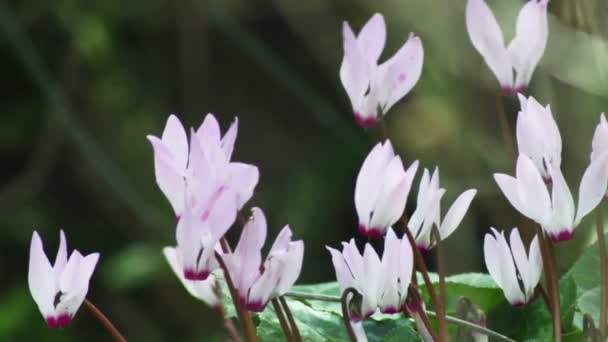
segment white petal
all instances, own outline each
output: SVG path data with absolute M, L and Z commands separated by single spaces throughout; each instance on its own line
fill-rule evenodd
M 59 246 L 54 265 L 53 266 L 54 271 L 56 274 L 60 274 L 65 266 L 67 262 L 67 244 L 65 234 L 63 230 L 60 230 L 60 242 Z
M 504 42 L 503 34 L 491 10 L 483 0 L 468 0 L 466 7 L 466 28 L 472 43 L 475 48 L 481 55 L 488 66 L 496 76 L 499 82 L 503 88 L 511 88 L 513 85 L 513 79 L 512 68 Z
M 342 254 L 337 250 L 330 247 L 326 246 L 326 248 L 331 254 L 332 258 L 332 262 L 336 273 L 336 277 L 339 284 L 342 292 L 347 288 L 355 286 L 355 281 L 348 267 Z
M 189 293 L 194 297 L 205 302 L 212 307 L 220 305 L 220 300 L 214 290 L 215 279 L 211 274 L 206 281 L 189 281 L 184 278 L 182 268 L 179 264 L 177 257 L 175 248 L 165 247 L 163 249 L 163 253 L 172 270 Z
M 42 314 L 45 318 L 54 312 L 54 308 L 53 303 L 56 290 L 55 287 L 56 281 L 53 269 L 44 252 L 41 239 L 36 231 L 34 231 L 32 237 L 30 248 L 30 253 L 28 275 L 28 285 L 33 298 Z
M 377 254 L 371 245 L 368 243 L 365 247 L 363 257 L 363 261 L 366 273 L 365 279 L 361 279 L 362 288 L 363 292 L 362 313 L 365 316 L 375 312 L 381 289 L 380 282 L 382 271 L 381 261 Z
M 536 284 L 533 284 L 531 277 L 532 271 L 528 261 L 528 257 L 524 246 L 517 228 L 513 228 L 510 235 L 510 245 L 513 257 L 514 260 L 522 280 L 526 294 L 533 292 Z
M 604 113 L 600 113 L 600 121 L 595 130 L 592 142 L 592 147 L 591 160 L 595 160 L 602 154 L 608 150 L 608 123 L 606 120 Z
M 559 230 L 568 229 L 574 229 L 574 224 L 575 210 L 573 197 L 560 169 L 553 167 L 551 170 L 552 184 L 552 188 L 553 223 L 552 227 Z
M 375 77 L 373 87 L 385 115 L 392 107 L 398 101 L 411 91 L 420 78 L 422 70 L 424 55 L 422 44 L 420 38 L 412 34 L 396 54 L 380 66 Z
M 294 284 L 297 280 L 301 272 L 304 253 L 304 245 L 303 241 L 299 240 L 297 241 L 291 242 L 288 250 L 285 256 L 283 270 L 275 290 L 277 296 L 280 296 L 286 293 Z
M 374 211 L 369 228 L 377 228 L 384 232 L 391 225 L 398 221 L 402 214 L 405 208 L 407 197 L 407 189 L 408 185 L 405 176 L 405 172 L 400 158 L 397 156 L 390 162 L 385 171 L 383 177 L 383 181 L 381 190 L 377 200 L 374 206 Z
M 379 194 L 381 190 L 382 181 L 382 177 L 388 164 L 389 164 L 394 155 L 390 141 L 387 141 L 385 144 L 379 143 L 374 146 L 364 161 L 359 172 L 356 182 L 355 189 L 355 205 L 359 219 L 359 223 L 369 228 L 370 215 L 373 210 Z
M 147 136 L 152 145 L 154 150 L 154 161 L 156 181 L 160 189 L 167 198 L 173 208 L 178 218 L 182 213 L 184 206 L 184 195 L 185 191 L 184 174 L 184 170 L 178 170 L 175 161 L 172 157 L 166 145 L 160 140 L 153 136 Z
M 527 209 L 524 207 L 519 198 L 519 194 L 517 190 L 517 179 L 509 175 L 503 174 L 494 174 L 494 178 L 497 184 L 511 205 L 518 211 L 523 214 L 527 213 Z
M 199 128 L 196 133 L 204 147 L 206 144 L 217 146 L 221 143 L 221 134 L 219 124 L 216 118 L 212 113 L 208 113 L 205 117 L 203 122 Z
M 529 250 L 528 256 L 529 260 L 529 271 L 530 269 L 529 278 L 529 283 L 531 292 L 538 285 L 542 273 L 543 267 L 542 257 L 537 236 L 535 236 L 530 245 Z M 533 293 L 533 292 L 527 294 L 528 299 Z
M 578 207 L 575 222 L 575 226 L 590 212 L 596 207 L 598 206 L 605 194 L 608 187 L 608 153 L 604 153 L 591 162 L 583 174 L 579 188 L 579 192 Z
M 517 161 L 517 191 L 519 195 L 519 199 L 522 206 L 526 211 L 521 213 L 539 223 L 543 225 L 551 221 L 551 200 L 545 184 L 538 170 L 530 159 L 526 155 L 520 154 Z
M 252 165 L 241 163 L 231 163 L 228 165 L 229 181 L 230 187 L 234 189 L 238 195 L 238 207 L 241 208 L 253 195 L 256 186 L 257 186 L 259 178 L 259 171 L 257 167 Z
M 370 66 L 362 52 L 354 34 L 348 23 L 343 22 L 343 36 L 344 56 L 340 70 L 340 79 L 345 90 L 351 102 L 352 107 L 355 112 L 359 110 L 363 101 L 365 93 L 369 87 L 371 78 L 370 71 Z
M 477 192 L 475 189 L 471 189 L 464 192 L 458 197 L 450 208 L 445 216 L 440 228 L 440 234 L 442 240 L 448 237 L 458 227 L 467 211 L 473 199 Z
M 171 153 L 175 166 L 178 170 L 182 170 L 186 168 L 188 157 L 188 142 L 185 130 L 181 122 L 175 115 L 171 114 L 168 119 L 162 135 L 162 141 Z
M 548 0 L 533 0 L 527 2 L 520 11 L 517 20 L 515 36 L 509 45 L 508 51 L 511 62 L 517 73 L 515 88 L 526 87 L 536 66 L 541 58 L 544 52 L 548 37 L 547 8 Z
M 238 117 L 235 117 L 233 122 L 221 140 L 221 147 L 224 152 L 226 156 L 227 160 L 230 160 L 234 149 L 234 146 L 238 132 Z
M 371 63 L 376 64 L 384 48 L 386 37 L 386 26 L 384 18 L 381 14 L 375 13 L 363 27 L 359 33 L 357 41 L 362 52 L 366 59 Z

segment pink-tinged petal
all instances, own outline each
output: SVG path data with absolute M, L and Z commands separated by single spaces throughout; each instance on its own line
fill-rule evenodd
M 382 270 L 381 274 L 382 278 L 380 282 L 382 288 L 379 303 L 382 312 L 387 313 L 394 310 L 398 310 L 401 306 L 398 287 L 399 283 L 400 265 L 400 241 L 396 236 L 392 228 L 389 228 L 386 235 L 382 260 Z
M 165 247 L 163 249 L 163 253 L 172 270 L 185 288 L 192 296 L 206 303 L 212 307 L 218 307 L 222 304 L 213 287 L 217 285 L 215 278 L 211 275 L 204 281 L 192 281 L 184 279 L 182 268 L 178 261 L 178 260 L 175 248 Z
M 386 114 L 392 107 L 398 101 L 411 91 L 420 78 L 423 64 L 424 54 L 422 43 L 419 37 L 410 34 L 409 38 L 396 54 L 380 66 L 375 77 L 373 88 L 384 114 Z
M 386 26 L 384 18 L 380 13 L 375 13 L 363 27 L 356 38 L 360 48 L 367 61 L 371 63 L 376 64 L 384 48 L 386 40 Z
M 521 303 L 525 303 L 525 296 L 519 285 L 517 275 L 516 267 L 514 262 L 512 253 L 507 242 L 503 232 L 497 237 L 499 249 L 501 264 L 500 270 L 502 274 L 501 276 L 504 281 L 505 286 L 503 288 L 505 295 L 512 305 L 518 305 Z
M 530 265 L 528 261 L 528 256 L 520 236 L 519 232 L 517 228 L 512 228 L 510 236 L 510 245 L 514 261 L 521 278 L 522 284 L 523 282 L 526 298 L 530 294 L 532 294 L 536 285 L 531 283 L 532 279 L 531 278 L 532 271 Z
M 594 160 L 600 157 L 600 155 L 608 151 L 608 123 L 603 112 L 600 115 L 600 121 L 595 130 L 593 137 L 592 143 L 592 147 L 591 160 Z
M 543 268 L 542 255 L 539 246 L 538 238 L 539 237 L 535 236 L 530 244 L 528 256 L 529 260 L 529 271 L 530 269 L 529 278 L 529 283 L 532 288 L 535 288 L 538 283 L 539 283 Z
M 32 237 L 30 248 L 30 254 L 28 274 L 28 285 L 32 296 L 43 316 L 48 316 L 54 314 L 54 308 L 53 303 L 56 290 L 55 288 L 56 284 L 55 274 L 49 261 L 44 252 L 42 242 L 37 232 L 34 230 Z
M 518 211 L 523 214 L 527 212 L 526 208 L 523 205 L 520 201 L 519 196 L 517 189 L 517 179 L 509 175 L 503 174 L 494 174 L 494 178 L 497 184 L 511 205 Z
M 568 186 L 560 169 L 555 167 L 551 168 L 552 188 L 552 200 L 553 214 L 552 227 L 560 231 L 565 229 L 570 230 L 574 229 L 575 207 L 573 198 Z
M 210 145 L 219 146 L 221 141 L 221 133 L 219 124 L 216 118 L 212 113 L 208 113 L 205 117 L 202 124 L 196 132 L 196 134 L 204 146 L 208 144 Z
M 248 310 L 257 312 L 262 311 L 270 299 L 272 299 L 273 295 L 281 276 L 281 272 L 284 267 L 284 262 L 278 258 L 269 258 L 264 264 L 264 272 L 256 281 L 252 286 L 248 296 L 247 307 Z
M 259 180 L 259 171 L 257 167 L 252 165 L 241 163 L 231 163 L 228 165 L 229 181 L 229 185 L 238 195 L 238 200 L 237 204 L 240 209 L 252 197 Z
M 517 181 L 517 190 L 520 202 L 525 211 L 521 213 L 541 224 L 544 224 L 551 221 L 551 199 L 545 183 L 538 170 L 530 158 L 525 155 L 520 154 L 518 158 L 516 167 Z
M 479 52 L 490 69 L 496 76 L 500 84 L 503 89 L 511 89 L 513 86 L 513 75 L 511 63 L 504 42 L 503 34 L 492 12 L 484 0 L 468 0 L 466 7 L 466 26 L 469 37 L 475 49 Z
M 388 164 L 394 156 L 394 154 L 391 143 L 387 140 L 384 144 L 380 143 L 376 144 L 364 161 L 359 172 L 356 182 L 355 189 L 355 205 L 359 219 L 359 223 L 367 228 L 372 228 L 369 226 L 372 212 L 374 210 L 374 206 L 381 191 L 382 177 Z
M 90 279 L 99 258 L 99 253 L 94 253 L 83 257 L 78 251 L 74 251 L 71 256 L 60 279 L 60 289 L 63 295 L 57 308 L 57 312 L 67 312 L 72 317 L 74 316 L 84 300 L 88 291 Z
M 276 295 L 280 296 L 286 293 L 296 282 L 301 272 L 303 262 L 304 250 L 304 245 L 303 241 L 299 240 L 297 241 L 291 242 L 284 258 L 284 266 L 279 280 L 275 290 Z
M 286 225 L 279 233 L 272 246 L 269 252 L 269 254 L 277 253 L 278 252 L 285 251 L 289 248 L 291 241 L 292 236 L 292 232 L 289 225 Z
M 373 247 L 368 243 L 365 247 L 363 255 L 363 261 L 366 274 L 364 278 L 360 278 L 360 282 L 362 289 L 363 300 L 361 309 L 364 317 L 366 317 L 372 314 L 376 311 L 378 301 L 381 289 L 380 283 L 382 271 L 382 266 L 381 261 Z
M 181 122 L 175 115 L 171 114 L 168 119 L 165 128 L 161 137 L 162 141 L 169 151 L 172 157 L 176 169 L 181 170 L 185 169 L 188 161 L 188 142 L 185 130 Z
M 517 74 L 515 88 L 526 88 L 536 66 L 540 60 L 544 52 L 548 37 L 547 8 L 548 0 L 531 0 L 526 3 L 520 11 L 517 20 L 515 36 L 508 47 L 509 58 Z
M 233 153 L 235 143 L 238 132 L 238 117 L 235 117 L 233 122 L 221 140 L 221 147 L 224 152 L 226 156 L 227 160 L 230 160 Z
M 60 274 L 67 263 L 67 244 L 65 234 L 63 230 L 60 230 L 60 241 L 58 250 L 53 267 L 55 274 Z
M 265 242 L 267 231 L 267 223 L 263 211 L 256 207 L 252 209 L 252 216 L 244 227 L 238 244 L 233 254 L 235 258 L 231 259 L 229 255 L 225 256 L 225 261 L 231 272 L 236 286 L 242 294 L 247 292 L 254 282 L 260 275 L 260 267 L 262 264 L 262 257 L 261 250 Z
M 201 239 L 202 231 L 202 223 L 198 220 L 195 217 L 191 210 L 186 210 L 179 221 L 176 229 L 177 251 L 178 258 L 182 267 L 182 271 L 185 277 L 192 280 L 196 279 L 199 271 L 197 260 L 202 247 Z
M 79 251 L 74 250 L 70 256 L 68 261 L 63 271 L 59 276 L 59 290 L 64 293 L 68 293 L 73 292 L 77 289 L 79 284 L 78 279 L 79 281 L 78 273 L 80 269 L 80 265 L 83 257 Z
M 578 225 L 585 216 L 598 206 L 605 194 L 608 187 L 608 153 L 605 152 L 590 163 L 583 175 L 579 188 L 579 192 L 578 207 L 574 224 L 574 226 Z
M 442 240 L 448 237 L 458 227 L 465 215 L 468 210 L 469 206 L 477 192 L 475 189 L 471 189 L 464 192 L 457 198 L 450 208 L 445 216 L 440 228 L 440 234 Z
M 447 190 L 444 189 L 440 189 L 436 190 L 433 190 L 434 194 L 430 199 L 424 215 L 424 220 L 421 228 L 417 236 L 415 237 L 418 247 L 427 250 L 433 247 L 433 244 L 431 244 L 431 234 L 433 225 L 435 224 L 439 227 L 440 224 L 439 220 L 440 204 L 441 199 Z
M 148 139 L 151 143 L 154 149 L 154 155 L 155 175 L 157 184 L 170 203 L 174 210 L 176 216 L 180 217 L 184 207 L 184 195 L 185 191 L 184 170 L 178 170 L 167 148 L 161 140 L 153 136 L 148 136 Z
M 394 157 L 386 168 L 382 180 L 382 184 L 379 196 L 374 206 L 372 218 L 370 222 L 370 227 L 377 228 L 384 233 L 388 227 L 398 221 L 404 211 L 408 194 L 406 193 L 408 186 L 402 162 L 400 158 L 397 156 Z
M 353 238 L 347 243 L 343 243 L 343 249 L 342 253 L 345 261 L 347 265 L 355 280 L 359 280 L 365 277 L 366 275 L 363 257 L 357 248 Z
M 365 95 L 369 88 L 371 79 L 371 73 L 369 64 L 361 50 L 358 42 L 348 23 L 343 22 L 343 36 L 344 56 L 340 70 L 340 79 L 345 90 L 350 100 L 354 112 L 360 112 Z M 365 112 L 360 115 L 365 115 Z
M 326 248 L 330 253 L 332 257 L 332 263 L 334 267 L 336 273 L 336 277 L 339 284 L 342 292 L 347 288 L 355 286 L 355 281 L 352 274 L 349 269 L 346 263 L 343 255 L 337 250 L 333 248 L 326 246 Z
M 200 218 L 210 226 L 212 239 L 217 240 L 221 239 L 226 232 L 232 225 L 235 221 L 238 210 L 238 194 L 230 189 L 226 189 L 220 188 L 217 196 L 211 204 L 205 208 Z

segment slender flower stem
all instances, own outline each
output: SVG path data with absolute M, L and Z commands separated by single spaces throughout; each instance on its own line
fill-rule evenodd
M 282 329 L 288 342 L 293 342 L 294 340 L 289 327 L 282 310 L 279 302 L 277 298 L 275 298 L 271 300 L 271 302 L 273 307 L 276 315 L 279 320 Z
M 447 327 L 447 322 L 445 321 L 446 309 L 446 297 L 445 274 L 445 263 L 441 238 L 437 225 L 433 224 L 431 233 L 434 237 L 437 259 L 439 282 L 439 307 L 435 309 L 438 314 L 438 318 L 440 338 L 441 341 L 449 341 L 450 339 Z
M 235 327 L 233 322 L 230 318 L 226 318 L 224 321 L 224 325 L 227 332 L 232 342 L 242 342 L 242 339 L 238 333 Z
M 463 320 L 450 316 L 445 315 L 447 322 L 457 325 L 466 327 L 471 329 L 487 336 L 492 337 L 496 340 L 507 342 L 515 342 L 515 341 L 507 337 L 485 327 Z M 331 302 L 341 302 L 341 297 L 335 296 L 314 294 L 301 292 L 288 292 L 284 296 L 300 299 Z M 437 317 L 437 314 L 435 312 L 428 310 L 423 310 L 427 315 L 431 317 Z
M 357 339 L 352 327 L 352 326 L 348 304 L 348 297 L 351 293 L 354 297 L 358 291 L 351 287 L 346 289 L 345 290 L 340 298 L 341 304 L 343 321 L 348 335 L 351 342 L 357 342 Z
M 600 315 L 599 328 L 600 332 L 603 337 L 606 337 L 607 323 L 608 287 L 608 261 L 606 251 L 606 247 L 601 206 L 601 205 L 595 209 L 596 219 L 596 228 L 600 255 L 601 289 Z
M 289 322 L 294 339 L 295 342 L 302 342 L 302 338 L 299 329 L 295 320 L 287 303 L 287 302 L 283 296 L 282 295 L 279 299 L 279 300 L 281 304 Z
M 516 156 L 514 148 L 514 143 L 506 112 L 504 106 L 504 102 L 502 93 L 498 92 L 496 99 L 496 105 L 499 117 L 502 132 L 503 142 L 507 151 L 507 153 L 510 159 L 512 164 L 513 170 L 515 169 L 516 161 Z
M 242 327 L 243 333 L 247 342 L 257 342 L 258 340 L 256 335 L 255 330 L 251 316 L 248 311 L 243 308 L 240 302 L 238 291 L 235 287 L 224 261 L 220 254 L 216 252 L 216 258 L 223 272 L 226 283 L 230 291 L 234 306 L 239 318 Z M 223 250 L 229 250 L 229 247 L 223 238 L 221 243 Z
M 416 263 L 422 275 L 428 292 L 432 303 L 435 310 L 440 310 L 441 306 L 434 288 L 429 276 L 427 268 L 422 255 L 420 251 L 417 247 L 415 240 L 410 230 L 407 226 L 404 226 L 404 232 L 408 239 L 414 253 Z M 438 318 L 441 328 L 441 318 Z
M 554 256 L 552 252 L 552 247 L 550 242 L 546 240 L 541 226 L 538 223 L 536 226 L 542 258 L 546 273 L 548 288 L 551 294 L 552 305 L 551 303 L 554 332 L 554 337 L 556 342 L 562 342 L 561 329 L 561 316 L 560 309 L 559 286 L 557 278 L 557 274 L 554 263 Z
M 388 139 L 389 135 L 388 134 L 387 124 L 386 126 L 385 118 L 383 113 L 378 113 L 379 118 L 378 122 L 380 130 L 380 141 L 382 142 Z
M 110 320 L 91 302 L 85 298 L 84 303 L 87 308 L 108 331 L 113 337 L 116 341 L 121 342 L 126 342 L 125 337 L 121 334 Z

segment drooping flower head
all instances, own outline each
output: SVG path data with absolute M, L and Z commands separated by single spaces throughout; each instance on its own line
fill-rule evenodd
M 525 154 L 533 161 L 546 183 L 551 183 L 550 170 L 551 167 L 560 168 L 561 164 L 562 141 L 558 127 L 554 119 L 549 104 L 544 108 L 531 96 L 527 98 L 519 94 L 518 96 L 521 107 L 517 119 L 517 142 L 519 153 Z
M 192 189 L 196 187 L 196 191 L 190 191 L 189 203 L 193 206 L 201 206 L 200 202 L 207 202 L 212 201 L 212 197 L 217 195 L 218 189 L 228 187 L 237 193 L 239 208 L 250 199 L 259 178 L 259 173 L 256 166 L 230 161 L 232 155 L 238 127 L 237 118 L 222 138 L 219 125 L 213 114 L 208 114 L 199 128 L 192 131 L 189 144 L 185 129 L 179 120 L 175 115 L 170 115 L 161 138 L 150 135 L 147 137 L 154 149 L 155 174 L 157 183 L 171 204 L 177 217 L 181 217 L 185 205 L 186 193 L 186 183 Z
M 491 228 L 494 235 L 490 234 L 486 234 L 484 241 L 484 254 L 486 266 L 490 274 L 495 281 L 502 289 L 506 298 L 512 305 L 517 306 L 529 303 L 533 297 L 534 291 L 540 279 L 542 271 L 542 260 L 537 238 L 536 236 L 532 241 L 527 254 L 517 228 L 512 229 L 510 236 L 510 248 L 503 232 L 499 233 L 496 229 Z
M 383 313 L 395 313 L 403 311 L 413 270 L 413 255 L 411 247 L 406 239 L 398 239 L 393 230 L 389 229 L 386 236 L 383 256 L 381 260 L 373 247 L 368 242 L 365 246 L 363 254 L 360 253 L 353 238 L 348 243 L 342 242 L 343 248 L 342 252 L 330 247 L 326 247 L 332 256 L 332 262 L 336 272 L 336 276 L 342 293 L 347 289 L 352 287 L 362 296 L 361 313 L 353 312 L 351 317 L 355 322 L 373 315 L 378 306 Z
M 35 230 L 31 241 L 28 278 L 28 285 L 33 298 L 49 327 L 58 327 L 67 326 L 71 321 L 84 300 L 88 291 L 89 282 L 98 260 L 100 254 L 94 253 L 84 256 L 78 251 L 74 250 L 68 259 L 67 244 L 64 232 L 60 231 L 60 243 L 54 265 L 51 265 L 44 251 L 41 239 Z
M 163 253 L 172 270 L 189 293 L 196 298 L 204 302 L 216 311 L 222 311 L 222 305 L 219 290 L 219 285 L 213 275 L 209 275 L 205 281 L 194 281 L 185 278 L 183 270 L 178 260 L 176 249 L 171 247 L 163 247 Z
M 261 250 L 266 239 L 267 225 L 265 216 L 261 209 L 253 208 L 251 217 L 243 229 L 239 242 L 234 252 L 226 254 L 223 257 L 234 284 L 239 293 L 241 302 L 248 310 L 259 312 L 263 310 L 269 301 L 287 292 L 293 285 L 299 276 L 303 261 L 304 244 L 302 240 L 292 241 L 292 233 L 289 226 L 285 226 L 281 231 L 274 242 L 266 259 L 262 264 Z
M 355 190 L 355 205 L 359 219 L 359 231 L 363 234 L 372 238 L 380 238 L 390 226 L 399 220 L 405 208 L 407 199 L 418 165 L 417 160 L 405 171 L 400 157 L 395 155 L 391 144 L 388 140 L 384 143 L 378 143 L 365 159 L 357 178 Z
M 395 55 L 383 63 L 379 65 L 378 60 L 384 48 L 386 39 L 386 26 L 383 16 L 375 13 L 356 36 L 347 22 L 343 23 L 343 34 L 344 56 L 340 70 L 340 79 L 345 90 L 350 99 L 356 121 L 363 127 L 371 127 L 376 123 L 379 110 L 383 115 L 387 113 L 391 107 L 409 92 L 417 82 L 421 75 L 423 60 L 423 50 L 421 40 L 412 34 Z
M 606 170 L 606 158 L 591 162 L 585 171 L 580 183 L 578 204 L 576 210 L 572 195 L 562 173 L 560 168 L 552 165 L 549 170 L 552 181 L 552 190 L 550 194 L 539 171 L 533 161 L 526 155 L 520 154 L 517 160 L 516 171 L 516 177 L 503 174 L 495 174 L 494 178 L 501 190 L 512 206 L 522 214 L 540 224 L 547 235 L 556 242 L 572 239 L 575 229 L 583 218 L 599 204 L 608 186 L 608 174 Z
M 494 15 L 484 0 L 468 0 L 466 7 L 466 26 L 469 37 L 474 47 L 481 55 L 488 66 L 497 78 L 505 95 L 513 95 L 526 89 L 534 71 L 544 52 L 548 37 L 547 8 L 549 0 L 530 0 L 522 7 L 517 18 L 515 36 L 506 48 L 503 33 Z M 515 73 L 515 81 L 513 77 L 513 69 Z
M 461 222 L 477 192 L 474 188 L 464 192 L 456 199 L 442 220 L 440 211 L 440 205 L 441 199 L 446 190 L 439 187 L 439 171 L 436 167 L 431 177 L 429 171 L 425 169 L 421 178 L 419 188 L 417 199 L 417 206 L 408 223 L 408 227 L 411 231 L 416 240 L 416 243 L 419 249 L 426 250 L 431 249 L 435 243 L 431 238 L 432 229 L 435 224 L 437 226 L 441 240 L 446 239 L 454 232 Z

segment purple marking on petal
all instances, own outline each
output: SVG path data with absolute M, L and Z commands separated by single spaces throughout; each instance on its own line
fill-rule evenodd
M 398 79 L 398 81 L 402 83 L 402 82 L 406 81 L 407 77 L 408 76 L 404 73 L 400 73 L 402 74 L 399 74 Z
M 512 306 L 517 307 L 522 307 L 526 305 L 526 302 L 522 301 L 517 301 L 513 303 L 512 302 Z
M 360 233 L 360 234 L 365 235 L 367 235 L 367 229 L 365 225 L 363 224 L 359 224 L 358 229 Z
M 501 89 L 503 96 L 514 96 L 517 94 L 514 89 L 510 86 L 502 86 Z
M 381 309 L 381 312 L 384 314 L 394 314 L 400 312 L 400 310 L 396 307 L 391 305 L 391 306 L 386 307 Z
M 369 128 L 374 127 L 377 121 L 376 118 L 372 116 L 365 118 L 358 112 L 354 112 L 356 122 L 361 126 L 365 128 Z
M 212 306 L 212 310 L 218 314 L 222 315 L 224 314 L 224 310 L 222 305 L 220 304 L 216 304 Z
M 201 220 L 204 221 L 205 221 L 209 218 L 210 214 L 210 210 L 209 209 L 205 209 L 205 210 L 201 216 Z
M 375 313 L 375 310 L 368 310 L 370 311 L 366 311 L 363 316 L 365 317 L 363 318 L 367 318 L 371 316 Z
M 413 300 L 411 301 L 406 302 L 405 307 L 406 310 L 410 316 L 412 316 L 418 313 L 422 310 L 423 310 L 423 304 L 419 301 Z
M 542 177 L 545 184 L 547 185 L 551 185 L 552 183 L 552 179 L 549 175 L 548 177 Z
M 428 252 L 426 251 L 430 250 L 429 246 L 427 246 L 423 244 L 417 244 L 417 248 L 422 252 Z
M 383 237 L 383 233 L 381 229 L 377 227 L 371 227 L 367 232 L 366 236 L 367 235 L 370 239 L 380 239 Z
M 189 268 L 188 268 L 184 270 L 184 277 L 189 280 L 194 281 L 203 281 L 207 279 L 210 273 L 209 271 L 205 270 L 198 271 L 198 272 L 193 269 Z
M 70 323 L 72 319 L 70 315 L 66 313 L 63 313 L 56 317 L 52 316 L 50 316 L 46 317 L 46 321 L 48 326 L 52 328 L 60 327 L 64 327 L 70 324 Z
M 360 322 L 363 318 L 362 316 L 355 312 L 350 312 L 350 318 L 352 322 Z
M 527 91 L 527 85 L 523 85 L 518 87 L 514 90 L 515 94 L 513 95 L 517 95 L 519 93 L 523 95 L 526 95 Z
M 256 312 L 260 312 L 264 310 L 265 304 L 258 300 L 255 301 L 247 303 L 246 308 L 250 311 Z
M 563 228 L 562 230 L 556 233 L 550 233 L 548 234 L 550 239 L 554 242 L 560 242 L 569 240 L 573 237 L 574 233 L 574 231 L 566 228 Z

